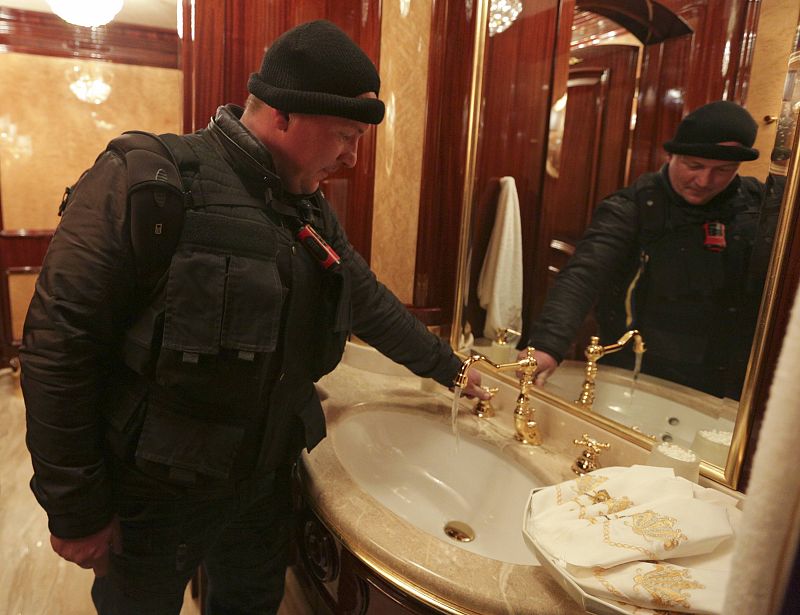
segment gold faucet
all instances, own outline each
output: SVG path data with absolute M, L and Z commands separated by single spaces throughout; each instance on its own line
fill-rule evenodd
M 583 433 L 581 439 L 574 439 L 573 444 L 586 447 L 572 465 L 571 470 L 578 475 L 582 475 L 592 471 L 598 468 L 597 456 L 605 449 L 610 448 L 610 444 L 601 442 L 591 437 L 587 433 Z
M 585 374 L 581 392 L 579 398 L 574 402 L 587 409 L 591 409 L 595 396 L 595 383 L 597 372 L 597 361 L 607 354 L 611 354 L 620 350 L 633 338 L 634 344 L 633 351 L 640 356 L 646 351 L 645 345 L 639 331 L 634 329 L 628 331 L 614 343 L 606 346 L 599 345 L 599 337 L 592 336 L 584 354 L 586 358 Z
M 514 413 L 515 438 L 522 443 L 536 446 L 542 443 L 537 423 L 532 419 L 535 411 L 530 404 L 530 393 L 533 387 L 535 373 L 538 367 L 533 348 L 528 347 L 524 357 L 515 362 L 499 364 L 493 362 L 480 353 L 472 353 L 463 363 L 453 385 L 462 389 L 467 386 L 469 369 L 478 362 L 485 362 L 497 371 L 501 371 L 514 368 L 520 372 L 519 383 L 519 393 L 516 401 Z
M 487 386 L 483 386 L 480 388 L 487 392 L 489 398 L 485 400 L 479 399 L 476 404 L 473 410 L 473 413 L 480 418 L 490 418 L 495 415 L 495 411 L 491 402 L 492 397 L 500 390 L 497 388 L 491 388 Z
M 509 337 L 514 336 L 519 337 L 522 333 L 511 328 L 502 328 L 496 331 L 495 339 L 494 341 L 499 345 L 505 345 L 509 343 Z

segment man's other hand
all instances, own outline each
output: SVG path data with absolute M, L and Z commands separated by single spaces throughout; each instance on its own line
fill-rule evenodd
M 54 551 L 64 559 L 87 569 L 93 569 L 96 576 L 101 577 L 107 574 L 110 559 L 109 551 L 112 547 L 115 553 L 121 553 L 121 540 L 118 521 L 116 517 L 111 523 L 96 533 L 86 537 L 74 539 L 68 539 L 60 538 L 51 534 L 50 542 Z

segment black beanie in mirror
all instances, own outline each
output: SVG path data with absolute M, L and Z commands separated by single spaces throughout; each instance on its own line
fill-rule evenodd
M 717 101 L 702 106 L 690 113 L 681 121 L 672 140 L 666 142 L 663 146 L 668 153 L 720 160 L 733 161 L 748 161 L 758 159 L 759 151 L 752 147 L 757 134 L 757 124 L 747 110 L 735 103 L 728 101 Z M 727 142 L 734 142 L 739 145 L 720 145 Z
M 264 55 L 260 71 L 251 75 L 248 82 L 248 91 L 272 107 L 288 113 L 298 113 L 337 116 L 376 125 L 383 120 L 385 109 L 382 100 L 356 97 L 370 91 L 379 94 L 380 78 L 372 60 L 338 27 L 328 20 L 317 20 L 294 27 L 277 38 Z

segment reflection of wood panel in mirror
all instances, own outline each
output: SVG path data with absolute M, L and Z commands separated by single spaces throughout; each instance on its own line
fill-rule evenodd
M 531 222 L 539 217 L 539 189 L 543 173 L 549 101 L 543 94 L 550 86 L 553 50 L 558 22 L 559 8 L 557 2 L 528 3 L 512 26 L 501 33 L 487 38 L 483 71 L 484 81 L 478 155 L 475 181 L 476 191 L 472 227 L 477 234 L 473 240 L 467 312 L 473 331 L 482 331 L 484 314 L 477 304 L 475 288 L 494 221 L 497 194 L 496 183 L 503 175 L 515 178 L 523 226 L 524 259 L 532 259 L 533 253 L 528 249 L 534 240 L 535 227 Z
M 710 0 L 663 0 L 662 4 L 686 21 L 693 31 L 692 35 L 670 39 L 659 44 L 644 47 L 635 129 L 632 144 L 630 178 L 635 178 L 643 173 L 657 169 L 667 158 L 661 145 L 672 136 L 683 115 L 707 102 L 722 99 L 743 103 L 746 99 L 755 34 L 758 18 L 758 4 L 744 0 L 721 2 Z
M 589 222 L 597 200 L 625 185 L 630 116 L 635 92 L 638 47 L 626 45 L 598 45 L 574 50 L 568 74 L 564 113 L 563 133 L 552 147 L 547 162 L 555 155 L 558 163 L 548 165 L 544 184 L 535 269 L 534 296 L 543 301 L 556 273 L 566 262 L 565 251 L 571 253 Z M 568 358 L 580 358 L 590 335 L 594 334 L 591 316 L 576 340 L 577 352 L 570 352 Z M 537 301 L 536 312 L 542 304 Z

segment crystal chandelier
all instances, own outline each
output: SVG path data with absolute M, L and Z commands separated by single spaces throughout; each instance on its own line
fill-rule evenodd
M 490 5 L 488 26 L 489 30 L 489 36 L 493 36 L 506 30 L 516 20 L 523 8 L 521 0 L 492 0 Z
M 70 24 L 87 27 L 95 27 L 104 25 L 111 21 L 123 7 L 123 0 L 47 0 L 47 3 L 55 14 Z
M 97 66 L 87 66 L 83 67 L 76 65 L 66 72 L 70 91 L 81 101 L 96 105 L 104 103 L 108 98 L 112 90 L 112 86 L 109 82 L 111 77 L 110 73 Z

